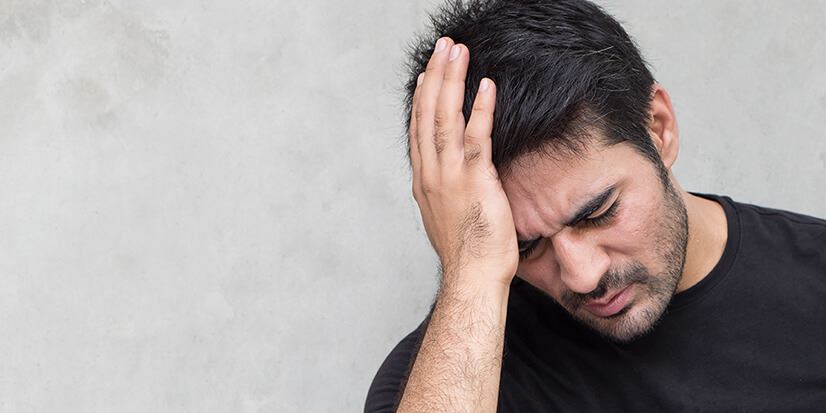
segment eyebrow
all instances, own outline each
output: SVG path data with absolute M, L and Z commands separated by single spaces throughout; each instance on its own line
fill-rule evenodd
M 572 227 L 576 225 L 581 221 L 587 218 L 604 205 L 608 198 L 613 194 L 616 189 L 616 185 L 612 185 L 593 197 L 578 209 L 571 219 L 568 220 L 563 224 L 568 227 Z M 526 240 L 518 240 L 518 246 L 520 250 L 528 246 L 538 238 Z
M 615 186 L 613 185 L 593 197 L 581 207 L 577 211 L 572 218 L 565 222 L 564 225 L 569 227 L 574 226 L 581 221 L 587 218 L 604 205 L 608 198 L 612 195 L 615 190 Z

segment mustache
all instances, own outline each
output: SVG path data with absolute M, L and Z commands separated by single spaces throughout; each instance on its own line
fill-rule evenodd
M 565 307 L 570 308 L 572 312 L 577 311 L 586 301 L 599 299 L 605 296 L 609 291 L 622 289 L 633 283 L 646 284 L 650 281 L 651 276 L 645 267 L 638 263 L 634 263 L 619 270 L 609 269 L 600 280 L 596 288 L 587 294 L 576 293 L 569 290 L 564 291 L 561 295 L 560 299 Z

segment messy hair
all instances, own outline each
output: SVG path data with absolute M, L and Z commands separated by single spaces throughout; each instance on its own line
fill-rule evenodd
M 408 49 L 404 107 L 406 131 L 410 123 L 412 99 L 418 74 L 424 72 L 437 39 L 445 35 L 468 47 L 470 54 L 463 108 L 464 117 L 468 119 L 480 80 L 485 76 L 496 82 L 496 104 L 492 137 L 492 160 L 501 177 L 505 177 L 515 161 L 522 155 L 537 153 L 557 158 L 582 155 L 587 146 L 597 141 L 609 146 L 626 142 L 663 172 L 662 160 L 648 134 L 650 98 L 654 79 L 634 42 L 617 21 L 596 5 L 586 0 L 450 0 L 429 16 L 431 24 L 428 31 L 415 37 Z

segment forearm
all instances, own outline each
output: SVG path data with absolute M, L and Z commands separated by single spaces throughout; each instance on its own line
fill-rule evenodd
M 509 287 L 501 283 L 489 283 L 452 281 L 443 282 L 414 364 L 410 373 L 398 411 L 403 412 L 442 411 L 459 412 L 494 412 L 497 405 Z M 462 280 L 461 276 L 446 274 L 445 280 Z M 478 274 L 473 274 L 474 278 L 478 280 Z
M 518 265 L 518 245 L 513 217 L 508 199 L 493 163 L 491 134 L 493 129 L 496 89 L 492 79 L 483 77 L 475 94 L 470 117 L 465 120 L 463 112 L 469 54 L 466 46 L 456 44 L 445 36 L 437 42 L 424 73 L 419 74 L 412 104 L 408 135 L 411 164 L 413 172 L 412 191 L 422 214 L 422 221 L 430 241 L 446 269 L 440 291 L 409 376 L 398 411 L 405 412 L 458 411 L 491 412 L 496 411 L 500 377 L 509 286 Z

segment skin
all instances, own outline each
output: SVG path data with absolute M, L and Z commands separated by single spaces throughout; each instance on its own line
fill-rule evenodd
M 520 236 L 525 239 L 533 239 L 533 250 L 520 264 L 516 274 L 553 298 L 581 322 L 610 339 L 618 341 L 629 341 L 649 331 L 661 316 L 673 295 L 681 276 L 686 255 L 688 224 L 683 200 L 675 189 L 664 185 L 652 164 L 637 154 L 629 145 L 621 144 L 610 148 L 597 146 L 590 151 L 584 160 L 558 162 L 531 162 L 534 168 L 519 167 L 516 175 L 510 177 L 504 186 L 512 207 L 518 232 L 524 234 L 544 234 L 540 236 Z M 629 286 L 632 295 L 626 309 L 614 317 L 603 317 L 590 313 L 583 305 L 589 301 L 607 298 Z M 583 204 L 608 187 L 615 188 L 589 217 L 574 225 L 566 225 L 577 206 Z
M 693 196 L 682 189 L 670 171 L 679 150 L 677 123 L 667 92 L 658 84 L 652 90 L 649 133 L 661 156 L 672 191 L 659 179 L 656 167 L 623 143 L 608 148 L 595 143 L 583 158 L 554 160 L 529 156 L 521 158 L 503 183 L 491 162 L 491 134 L 496 90 L 491 79 L 483 79 L 467 123 L 461 112 L 469 53 L 465 45 L 455 45 L 450 38 L 441 38 L 414 93 L 409 135 L 413 170 L 413 195 L 419 206 L 428 238 L 439 256 L 443 271 L 439 293 L 397 411 L 496 411 L 507 304 L 510 281 L 517 274 L 568 308 L 576 318 L 607 337 L 624 342 L 650 329 L 673 293 L 683 291 L 700 281 L 720 258 L 727 238 L 725 215 L 718 203 Z M 613 184 L 617 191 L 592 216 L 601 214 L 618 198 L 621 203 L 611 224 L 597 227 L 568 227 L 563 225 L 588 196 Z M 610 295 L 629 279 L 650 281 L 632 284 L 633 297 L 622 316 L 604 320 L 584 311 L 577 303 Z M 517 240 L 539 239 L 535 253 L 520 263 Z M 644 287 L 652 283 L 660 285 L 659 293 Z

